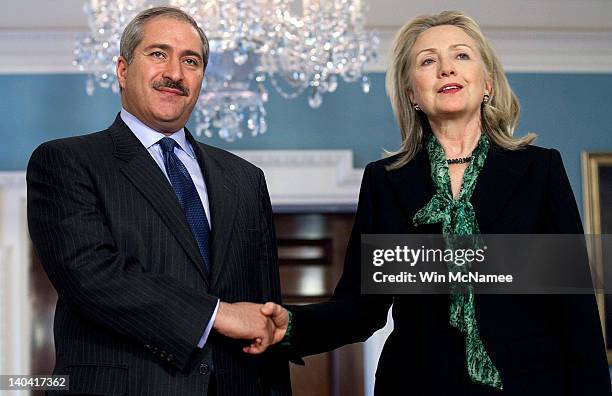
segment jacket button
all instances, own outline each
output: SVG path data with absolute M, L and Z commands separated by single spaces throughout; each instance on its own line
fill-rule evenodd
M 209 372 L 209 368 L 208 364 L 204 363 L 202 363 L 199 367 L 199 373 L 203 375 L 207 375 Z
M 173 360 L 174 362 L 174 355 L 172 354 L 168 354 L 166 358 L 166 359 L 170 364 Z

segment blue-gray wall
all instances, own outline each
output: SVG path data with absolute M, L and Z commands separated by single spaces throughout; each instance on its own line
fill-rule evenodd
M 293 101 L 286 101 L 270 90 L 270 101 L 267 105 L 269 130 L 265 135 L 254 138 L 248 136 L 232 145 L 214 138 L 208 141 L 212 144 L 231 149 L 352 149 L 355 155 L 355 166 L 362 166 L 380 157 L 383 149 L 395 150 L 399 144 L 399 131 L 395 123 L 384 89 L 384 73 L 371 74 L 372 86 L 370 94 L 364 96 L 358 84 L 341 84 L 335 94 L 325 96 L 323 106 L 315 111 L 307 106 L 305 96 Z M 0 170 L 24 170 L 30 154 L 37 145 L 46 140 L 103 129 L 110 124 L 119 108 L 118 97 L 107 90 L 98 89 L 92 98 L 85 94 L 85 76 L 76 74 L 53 75 L 0 75 L 2 94 L 0 102 Z M 509 74 L 510 82 L 521 102 L 523 111 L 519 134 L 530 131 L 540 134 L 536 144 L 547 147 L 555 147 L 561 151 L 580 209 L 582 204 L 580 165 L 580 152 L 584 150 L 612 151 L 612 102 L 609 95 L 612 90 L 612 74 L 521 74 Z

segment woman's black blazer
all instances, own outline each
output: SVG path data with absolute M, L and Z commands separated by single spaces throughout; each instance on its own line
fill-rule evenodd
M 593 295 L 476 295 L 477 321 L 483 343 L 500 373 L 504 386 L 503 392 L 472 384 L 466 374 L 464 336 L 449 325 L 449 295 L 362 296 L 360 292 L 360 235 L 367 234 L 441 233 L 441 224 L 414 227 L 412 220 L 416 212 L 428 202 L 434 193 L 427 153 L 423 149 L 408 164 L 396 170 L 385 170 L 396 158 L 392 157 L 371 163 L 365 168 L 354 226 L 349 242 L 343 274 L 330 301 L 318 304 L 289 307 L 293 313 L 292 346 L 299 355 L 319 353 L 353 342 L 364 341 L 376 330 L 385 325 L 388 308 L 393 303 L 394 330 L 387 340 L 378 363 L 376 386 L 376 395 L 564 395 L 597 396 L 610 394 L 610 380 L 596 304 Z M 512 152 L 491 147 L 471 199 L 482 234 L 582 234 L 583 230 L 575 199 L 558 151 L 531 146 L 523 150 Z M 588 266 L 585 262 L 584 273 L 588 277 Z

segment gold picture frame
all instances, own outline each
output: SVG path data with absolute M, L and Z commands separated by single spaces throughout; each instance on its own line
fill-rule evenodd
M 581 156 L 583 183 L 583 197 L 585 233 L 595 235 L 612 234 L 612 152 L 582 152 Z M 598 290 L 596 294 L 597 301 L 607 353 L 608 363 L 612 365 L 612 295 L 606 295 L 603 290 Z M 601 245 L 591 244 L 589 251 L 592 271 L 595 277 L 605 280 Z M 609 289 L 612 285 L 604 285 Z

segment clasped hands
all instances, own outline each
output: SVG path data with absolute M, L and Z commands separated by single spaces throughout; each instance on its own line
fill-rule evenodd
M 288 313 L 286 309 L 279 305 L 271 302 L 264 304 L 259 304 L 247 302 L 230 303 L 220 302 L 219 308 L 214 322 L 213 327 L 217 332 L 230 338 L 247 340 L 251 341 L 250 345 L 244 347 L 243 351 L 250 354 L 258 354 L 264 352 L 268 347 L 281 341 L 285 335 L 288 325 Z

